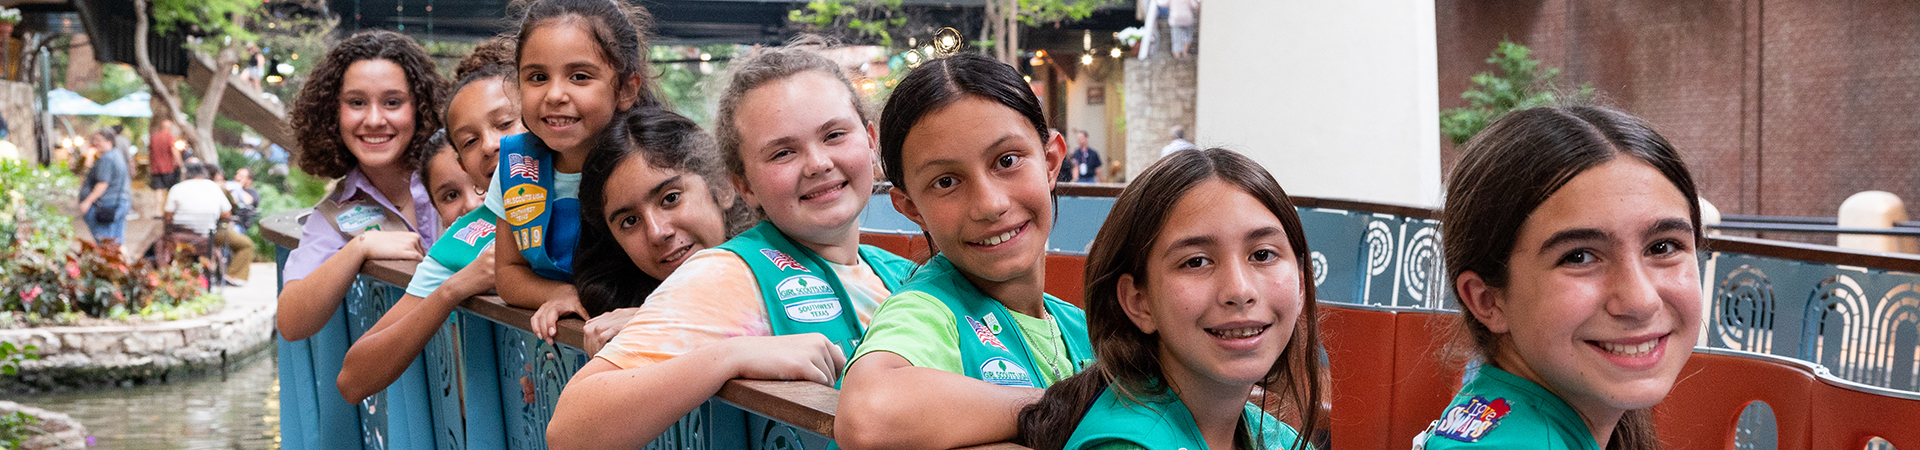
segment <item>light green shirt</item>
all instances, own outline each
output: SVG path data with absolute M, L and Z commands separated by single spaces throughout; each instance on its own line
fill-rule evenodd
M 927 367 L 958 374 L 966 374 L 959 349 L 960 337 L 955 314 L 942 302 L 923 292 L 909 291 L 895 295 L 884 302 L 870 323 L 868 333 L 849 364 L 867 354 L 878 351 L 890 352 L 900 356 L 916 367 Z M 1073 363 L 1068 355 L 1061 331 L 1052 318 L 1042 319 L 1009 311 L 1028 345 L 1027 351 L 1049 385 L 1073 374 Z

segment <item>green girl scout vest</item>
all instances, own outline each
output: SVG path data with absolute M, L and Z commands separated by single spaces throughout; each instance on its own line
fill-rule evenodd
M 1463 387 L 1439 420 L 1432 421 L 1429 428 L 1414 438 L 1413 448 L 1431 450 L 1463 448 L 1518 448 L 1599 450 L 1597 445 L 1584 421 L 1559 397 L 1530 381 L 1489 365 L 1478 365 L 1478 375 Z
M 501 138 L 500 147 L 500 160 L 496 176 L 502 188 L 502 204 L 506 220 L 519 246 L 518 250 L 538 275 L 552 280 L 571 281 L 573 253 L 580 234 L 580 203 L 576 198 L 554 199 L 549 196 L 554 193 L 552 157 L 553 153 L 530 132 Z
M 428 257 L 437 261 L 450 271 L 457 272 L 475 260 L 479 252 L 494 241 L 498 218 L 488 207 L 479 207 L 455 221 L 429 251 Z
M 939 300 L 956 316 L 956 329 L 960 331 L 959 348 L 964 375 L 998 385 L 1045 388 L 1049 383 L 1038 369 L 1021 332 L 1010 311 L 1000 302 L 991 298 L 964 278 L 943 253 L 935 256 L 903 286 L 903 291 L 919 291 Z M 1050 295 L 1044 295 L 1045 307 L 1059 328 L 1068 350 L 1067 361 L 1060 361 L 1056 371 L 1062 377 L 1078 372 L 1091 362 L 1093 357 L 1083 310 Z M 967 339 L 970 330 L 974 339 Z M 1051 349 L 1039 350 L 1050 353 Z
M 1162 399 L 1141 398 L 1144 404 L 1122 399 L 1113 388 L 1109 387 L 1096 399 L 1073 432 L 1064 448 L 1068 450 L 1088 450 L 1113 441 L 1125 441 L 1150 449 L 1158 450 L 1162 449 L 1207 450 L 1207 446 L 1190 411 L 1176 396 L 1169 393 Z M 1242 417 L 1243 424 L 1252 436 L 1254 443 L 1265 449 L 1291 449 L 1298 438 L 1298 433 L 1291 427 L 1262 411 L 1249 402 L 1244 409 Z
M 734 252 L 747 263 L 759 285 L 774 335 L 779 336 L 820 332 L 837 345 L 850 357 L 865 331 L 835 271 L 810 249 L 794 243 L 769 222 L 762 222 L 716 248 Z M 912 273 L 915 263 L 874 246 L 860 245 L 859 254 L 891 292 L 898 289 L 902 280 Z
M 331 194 L 315 206 L 315 214 L 325 218 L 343 237 L 344 241 L 349 241 L 369 231 L 409 231 L 413 230 L 403 218 L 393 211 L 383 206 L 367 192 L 363 190 L 346 199 L 336 199 L 338 193 Z

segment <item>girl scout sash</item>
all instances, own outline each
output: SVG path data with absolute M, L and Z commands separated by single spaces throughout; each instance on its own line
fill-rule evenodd
M 1113 441 L 1131 442 L 1147 449 L 1204 449 L 1208 448 L 1189 409 L 1171 391 L 1160 398 L 1139 398 L 1137 403 L 1120 398 L 1110 386 L 1092 404 L 1064 446 L 1065 450 L 1083 450 L 1101 447 Z M 1246 404 L 1241 419 L 1257 449 L 1281 449 L 1292 448 L 1299 434 L 1289 426 L 1267 414 L 1252 404 Z
M 865 331 L 836 272 L 814 252 L 791 241 L 770 222 L 762 222 L 716 248 L 734 252 L 747 263 L 759 285 L 767 310 L 773 334 L 777 336 L 810 333 L 821 333 L 838 345 L 849 358 Z M 911 261 L 871 245 L 860 245 L 859 254 L 892 293 L 911 272 L 915 264 Z
M 574 248 L 578 241 L 580 228 L 580 206 L 577 198 L 554 198 L 552 156 L 553 152 L 529 132 L 502 138 L 499 165 L 496 176 L 501 182 L 505 218 L 515 236 L 520 252 L 537 274 L 548 279 L 570 281 Z
M 1000 302 L 993 299 L 966 280 L 943 254 L 935 256 L 906 283 L 904 290 L 922 292 L 942 302 L 953 312 L 960 335 L 959 343 L 961 360 L 967 376 L 1000 385 L 1045 388 L 1050 384 L 1037 369 L 1023 335 L 1009 310 Z M 1059 328 L 1068 350 L 1067 361 L 1056 362 L 1057 376 L 1065 377 L 1083 369 L 1093 358 L 1084 311 L 1051 295 L 1044 295 L 1045 307 Z M 1037 349 L 1042 353 L 1052 349 Z
M 429 250 L 428 257 L 437 261 L 448 270 L 457 272 L 475 260 L 479 252 L 494 241 L 498 217 L 488 208 L 482 206 L 456 220 Z

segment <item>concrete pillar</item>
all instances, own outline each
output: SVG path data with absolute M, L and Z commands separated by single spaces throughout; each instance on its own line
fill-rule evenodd
M 1711 317 L 1714 308 L 1717 265 L 1711 255 L 1704 252 L 1699 252 L 1695 254 L 1704 260 L 1700 276 L 1702 309 L 1703 315 Z M 1721 233 L 1708 227 L 1721 223 L 1722 219 L 1720 211 L 1709 201 L 1701 196 L 1699 203 L 1701 216 L 1699 225 L 1706 234 L 1716 235 Z M 1708 320 L 1703 320 L 1698 323 L 1700 330 L 1696 346 L 1707 346 L 1710 329 Z
M 1244 153 L 1263 164 L 1292 195 L 1341 198 L 1420 206 L 1440 206 L 1441 176 L 1435 4 L 1427 0 L 1358 0 L 1354 1 L 1254 1 L 1204 2 L 1201 8 L 1199 64 L 1195 142 L 1201 146 L 1225 146 Z
M 1177 125 L 1185 128 L 1186 139 L 1206 149 L 1205 141 L 1196 138 L 1194 131 L 1197 83 L 1197 66 L 1195 58 L 1181 59 L 1172 57 L 1167 45 L 1168 28 L 1163 25 L 1160 29 L 1160 38 L 1155 40 L 1156 47 L 1146 60 L 1127 58 L 1124 62 L 1125 79 L 1126 139 L 1124 164 L 1128 181 L 1135 178 L 1160 157 L 1159 151 L 1171 141 L 1170 129 Z
M 1866 191 L 1855 194 L 1843 202 L 1837 214 L 1838 226 L 1845 228 L 1891 228 L 1894 223 L 1909 220 L 1909 216 L 1901 199 L 1894 194 L 1883 191 Z M 1851 249 L 1886 252 L 1920 253 L 1920 243 L 1913 237 L 1901 237 L 1877 235 L 1839 234 L 1836 240 L 1839 247 Z

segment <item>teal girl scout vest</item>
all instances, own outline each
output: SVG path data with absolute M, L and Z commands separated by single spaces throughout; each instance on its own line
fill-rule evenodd
M 1589 429 L 1575 411 L 1557 396 L 1532 382 L 1484 363 L 1478 366 L 1478 375 L 1463 387 L 1439 420 L 1433 421 L 1428 429 L 1414 438 L 1413 448 L 1430 450 L 1464 448 L 1515 448 L 1599 450 Z
M 479 252 L 494 241 L 498 218 L 488 207 L 480 207 L 456 220 L 430 249 L 428 257 L 437 261 L 450 271 L 457 272 L 475 260 Z
M 554 152 L 530 132 L 501 138 L 500 158 L 496 176 L 502 188 L 502 204 L 506 220 L 517 241 L 519 251 L 537 274 L 548 279 L 570 281 L 573 255 L 580 233 L 580 203 L 576 198 L 550 199 L 554 185 L 552 158 Z
M 1045 388 L 1049 384 L 1038 370 L 1023 336 L 1010 311 L 1000 302 L 991 298 L 964 278 L 945 255 L 933 256 L 903 287 L 903 291 L 919 291 L 939 300 L 953 312 L 960 335 L 959 348 L 964 375 L 998 385 Z M 1062 377 L 1077 373 L 1093 360 L 1084 311 L 1049 294 L 1044 296 L 1045 308 L 1059 328 L 1068 350 L 1067 361 L 1061 361 L 1056 371 Z M 974 339 L 968 339 L 969 331 Z
M 716 248 L 733 252 L 746 262 L 760 287 L 774 335 L 779 336 L 809 333 L 821 333 L 838 345 L 849 358 L 865 331 L 835 271 L 813 251 L 790 240 L 770 222 L 762 222 Z M 861 244 L 858 253 L 892 293 L 913 271 L 916 263 L 877 247 Z
M 1145 404 L 1132 402 L 1121 398 L 1113 388 L 1109 387 L 1095 400 L 1065 445 L 1065 450 L 1087 450 L 1115 441 L 1129 442 L 1144 448 L 1158 450 L 1163 449 L 1208 450 L 1207 446 L 1190 411 L 1176 396 L 1169 393 L 1162 399 L 1140 398 Z M 1266 413 L 1249 402 L 1244 409 L 1241 420 L 1256 444 L 1265 449 L 1292 449 L 1299 434 L 1291 427 Z

